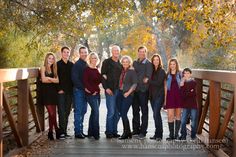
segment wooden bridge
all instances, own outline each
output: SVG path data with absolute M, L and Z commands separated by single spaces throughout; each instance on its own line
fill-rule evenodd
M 100 117 L 102 137 L 98 142 L 90 139 L 80 140 L 75 140 L 73 137 L 65 140 L 58 140 L 51 142 L 46 140 L 45 131 L 47 128 L 47 114 L 43 106 L 37 104 L 37 91 L 39 68 L 31 68 L 29 69 L 0 69 L 0 132 L 0 157 L 5 155 L 9 157 L 9 149 L 15 151 L 30 145 L 34 145 L 34 141 L 40 140 L 41 150 L 37 149 L 34 153 L 28 156 L 37 156 L 37 152 L 43 152 L 40 156 L 76 156 L 80 155 L 95 156 L 173 156 L 206 156 L 210 155 L 219 156 L 236 156 L 236 148 L 235 144 L 236 138 L 236 126 L 234 113 L 236 113 L 236 71 L 226 71 L 200 70 L 193 70 L 193 75 L 197 82 L 197 99 L 200 106 L 199 111 L 200 115 L 198 129 L 198 138 L 200 142 L 190 142 L 184 143 L 161 141 L 163 142 L 152 141 L 148 139 L 141 141 L 134 139 L 122 141 L 116 140 L 107 140 L 103 134 L 105 126 L 105 105 L 101 104 L 101 117 Z M 149 113 L 149 120 L 148 137 L 154 133 L 154 128 L 152 118 L 152 112 Z M 164 137 L 168 135 L 166 119 L 166 114 L 163 110 L 164 132 Z M 70 130 L 72 136 L 73 134 L 73 120 L 70 120 Z M 122 128 L 120 125 L 120 132 Z M 42 147 L 46 145 L 47 148 Z

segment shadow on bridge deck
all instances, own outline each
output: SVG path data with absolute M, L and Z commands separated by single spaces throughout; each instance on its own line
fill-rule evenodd
M 101 138 L 97 141 L 93 139 L 75 139 L 73 135 L 73 111 L 71 114 L 69 124 L 69 134 L 73 136 L 64 140 L 49 141 L 46 136 L 47 132 L 36 141 L 28 147 L 20 152 L 17 156 L 31 156 L 38 157 L 45 156 L 60 157 L 91 156 L 100 156 L 104 157 L 117 156 L 156 156 L 154 157 L 160 156 L 164 157 L 171 156 L 187 157 L 194 156 L 202 157 L 213 156 L 207 149 L 206 146 L 201 143 L 197 140 L 195 141 L 191 141 L 188 139 L 184 142 L 177 142 L 179 141 L 171 142 L 164 140 L 168 136 L 169 130 L 168 132 L 167 117 L 166 112 L 162 110 L 162 114 L 164 129 L 164 137 L 162 142 L 150 140 L 149 137 L 153 135 L 155 129 L 153 120 L 152 115 L 151 107 L 149 107 L 149 120 L 148 133 L 146 139 L 140 140 L 134 138 L 127 140 L 110 139 L 106 139 L 104 133 L 105 129 L 106 111 L 105 102 L 103 98 L 100 107 L 100 128 Z M 90 114 L 90 110 L 89 108 L 85 118 L 84 132 L 86 133 L 87 128 L 88 124 L 88 118 Z M 120 119 L 118 128 L 121 135 L 123 129 L 122 124 Z M 132 113 L 132 109 L 130 109 L 129 114 L 129 118 L 131 121 Z

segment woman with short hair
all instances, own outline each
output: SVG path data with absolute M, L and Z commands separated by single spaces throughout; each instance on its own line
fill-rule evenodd
M 124 56 L 121 58 L 122 70 L 119 81 L 119 88 L 117 104 L 118 105 L 118 109 L 120 113 L 122 119 L 123 125 L 123 131 L 124 129 L 122 136 L 118 139 L 124 139 L 131 138 L 132 136 L 130 129 L 129 118 L 128 120 L 127 114 L 130 107 L 132 103 L 133 99 L 133 93 L 136 88 L 137 84 L 137 76 L 135 71 L 132 67 L 132 59 L 128 56 Z

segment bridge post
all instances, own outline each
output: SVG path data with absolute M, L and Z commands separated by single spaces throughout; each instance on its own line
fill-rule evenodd
M 28 79 L 23 79 L 25 80 L 19 80 L 17 81 L 18 91 L 18 109 L 17 107 L 18 113 L 17 117 L 18 121 L 17 125 L 19 132 L 19 133 L 21 136 L 22 142 L 24 146 L 28 145 L 28 121 L 29 115 L 28 117 L 29 105 L 29 88 Z
M 235 117 L 236 113 L 236 82 L 234 85 L 234 119 L 233 134 L 233 157 L 236 157 L 236 115 Z
M 216 139 L 220 125 L 220 114 L 221 90 L 221 84 L 220 82 L 210 81 L 210 100 L 209 111 L 210 109 L 209 116 L 209 144 L 215 145 Z
M 3 127 L 2 122 L 2 116 L 3 102 L 3 83 L 0 83 L 0 157 L 4 156 L 3 155 L 3 142 L 2 127 Z
M 196 96 L 198 107 L 198 114 L 199 112 L 198 116 L 199 114 L 198 118 L 198 122 L 199 124 L 202 113 L 202 100 L 203 92 L 202 94 L 203 88 L 203 80 L 201 79 L 195 79 L 197 84 L 196 89 L 197 95 Z

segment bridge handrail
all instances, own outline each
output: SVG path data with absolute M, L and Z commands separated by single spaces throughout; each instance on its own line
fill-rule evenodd
M 236 71 L 215 70 L 197 69 L 193 69 L 193 76 L 197 82 L 197 94 L 198 104 L 201 106 L 199 110 L 200 114 L 198 132 L 200 135 L 202 132 L 206 117 L 208 109 L 209 111 L 209 133 L 207 138 L 212 139 L 216 139 L 223 138 L 223 134 L 224 134 L 231 117 L 233 113 L 236 113 L 236 79 Z M 0 124 L 0 139 L 1 137 L 0 146 L 0 157 L 3 156 L 3 152 L 2 125 L 2 116 L 4 88 L 3 84 L 7 82 L 17 81 L 18 95 L 18 113 L 18 129 L 20 136 L 22 133 L 22 146 L 28 145 L 28 134 L 24 133 L 24 129 L 27 129 L 28 125 L 27 121 L 29 116 L 24 116 L 29 112 L 24 109 L 29 107 L 29 101 L 30 95 L 28 79 L 35 78 L 39 77 L 39 67 L 34 68 L 20 68 L 4 69 L 0 69 Z M 221 90 L 222 92 L 221 83 L 227 83 L 233 85 L 232 98 L 229 104 L 226 108 L 226 113 L 225 118 L 222 125 L 220 124 L 221 98 Z M 205 80 L 209 81 L 209 86 L 208 95 L 204 105 L 202 100 L 204 92 L 203 93 L 204 83 Z M 236 141 L 236 122 L 233 126 L 233 141 Z M 44 120 L 44 116 L 36 115 L 42 120 L 39 120 L 40 125 L 44 125 L 42 121 Z M 236 121 L 236 115 L 233 118 L 234 123 Z M 236 150 L 235 143 L 232 149 Z M 40 126 L 42 127 L 40 131 L 44 130 L 44 126 Z M 38 110 L 36 113 L 39 113 Z M 43 113 L 42 110 L 40 113 Z

